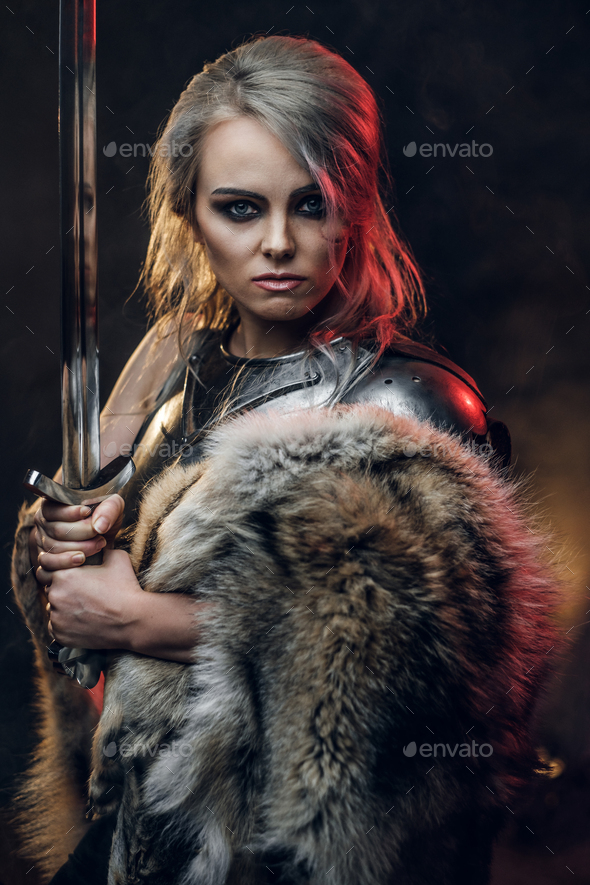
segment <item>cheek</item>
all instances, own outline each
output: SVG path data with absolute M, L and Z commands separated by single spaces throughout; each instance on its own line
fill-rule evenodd
M 218 268 L 231 272 L 232 267 L 240 264 L 248 253 L 246 249 L 240 243 L 240 239 L 221 223 L 214 222 L 202 225 L 201 229 L 205 242 L 205 246 L 210 263 L 214 271 Z
M 298 244 L 299 250 L 319 273 L 323 271 L 329 266 L 329 242 L 325 225 L 319 225 L 313 227 L 309 226 L 300 230 L 298 238 Z
M 313 252 L 307 253 L 307 267 L 313 267 L 311 276 L 315 287 L 310 296 L 310 306 L 313 306 L 312 302 L 319 303 L 328 293 L 332 288 L 342 269 L 345 257 L 345 249 L 341 243 L 336 242 L 335 249 L 335 261 L 330 261 L 329 242 L 325 234 L 313 240 Z
M 317 225 L 317 229 L 314 231 L 317 250 L 329 255 L 329 239 L 331 238 L 335 244 L 336 253 L 339 254 L 340 250 L 346 247 L 350 234 L 350 226 L 340 220 L 331 223 L 325 222 Z

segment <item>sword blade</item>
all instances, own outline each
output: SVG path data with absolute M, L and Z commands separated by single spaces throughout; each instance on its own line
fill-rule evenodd
M 23 484 L 35 493 L 58 502 L 74 504 L 90 499 L 101 500 L 108 495 L 122 490 L 136 469 L 131 458 L 120 456 L 100 471 L 100 445 L 98 351 L 96 194 L 95 0 L 60 0 L 59 85 L 60 218 L 61 226 L 62 276 L 61 306 L 62 434 L 63 441 L 62 486 L 35 470 L 28 470 Z M 104 651 L 64 648 L 54 639 L 47 653 L 56 669 L 74 678 L 85 688 L 94 688 L 106 661 Z
M 62 268 L 61 305 L 62 436 L 63 444 L 62 468 L 64 485 L 74 489 L 86 488 L 92 484 L 100 469 L 100 422 L 98 355 L 96 180 L 96 128 L 95 65 L 96 33 L 95 0 L 60 0 L 59 94 L 60 207 Z

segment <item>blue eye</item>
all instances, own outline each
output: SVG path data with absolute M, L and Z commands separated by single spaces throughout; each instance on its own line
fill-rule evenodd
M 313 195 L 315 196 L 307 197 L 300 205 L 300 207 L 307 205 L 308 209 L 303 214 L 316 216 L 320 216 L 324 214 L 324 207 L 322 195 Z
M 248 209 L 252 208 L 256 208 L 253 204 L 248 201 L 237 201 L 226 205 L 223 209 L 224 213 L 228 215 L 230 218 L 237 219 L 247 218 L 255 216 L 260 213 L 256 212 L 249 212 Z

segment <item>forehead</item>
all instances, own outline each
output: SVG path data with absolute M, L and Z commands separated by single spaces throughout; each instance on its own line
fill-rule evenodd
M 252 118 L 242 116 L 215 124 L 205 136 L 198 179 L 198 189 L 210 191 L 219 186 L 237 186 L 252 190 L 289 190 L 312 181 L 309 172 L 300 166 L 278 138 Z

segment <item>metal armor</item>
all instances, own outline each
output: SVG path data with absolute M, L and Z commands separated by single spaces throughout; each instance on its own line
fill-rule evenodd
M 169 378 L 159 395 L 155 408 L 145 420 L 135 440 L 133 454 L 137 470 L 124 491 L 127 502 L 124 529 L 136 521 L 140 490 L 149 479 L 175 463 L 189 463 L 203 457 L 203 444 L 208 432 L 220 418 L 249 409 L 293 409 L 337 402 L 349 403 L 373 402 L 396 413 L 412 414 L 450 432 L 457 433 L 477 451 L 493 456 L 503 468 L 510 463 L 510 435 L 504 423 L 487 419 L 487 404 L 473 379 L 449 359 L 418 343 L 397 343 L 385 351 L 374 365 L 375 341 L 362 341 L 355 350 L 346 337 L 335 338 L 329 345 L 335 362 L 324 352 L 315 353 L 306 359 L 303 351 L 274 358 L 248 359 L 231 355 L 225 346 L 231 331 L 204 329 L 196 333 L 191 344 L 193 354 L 186 365 L 181 363 Z

